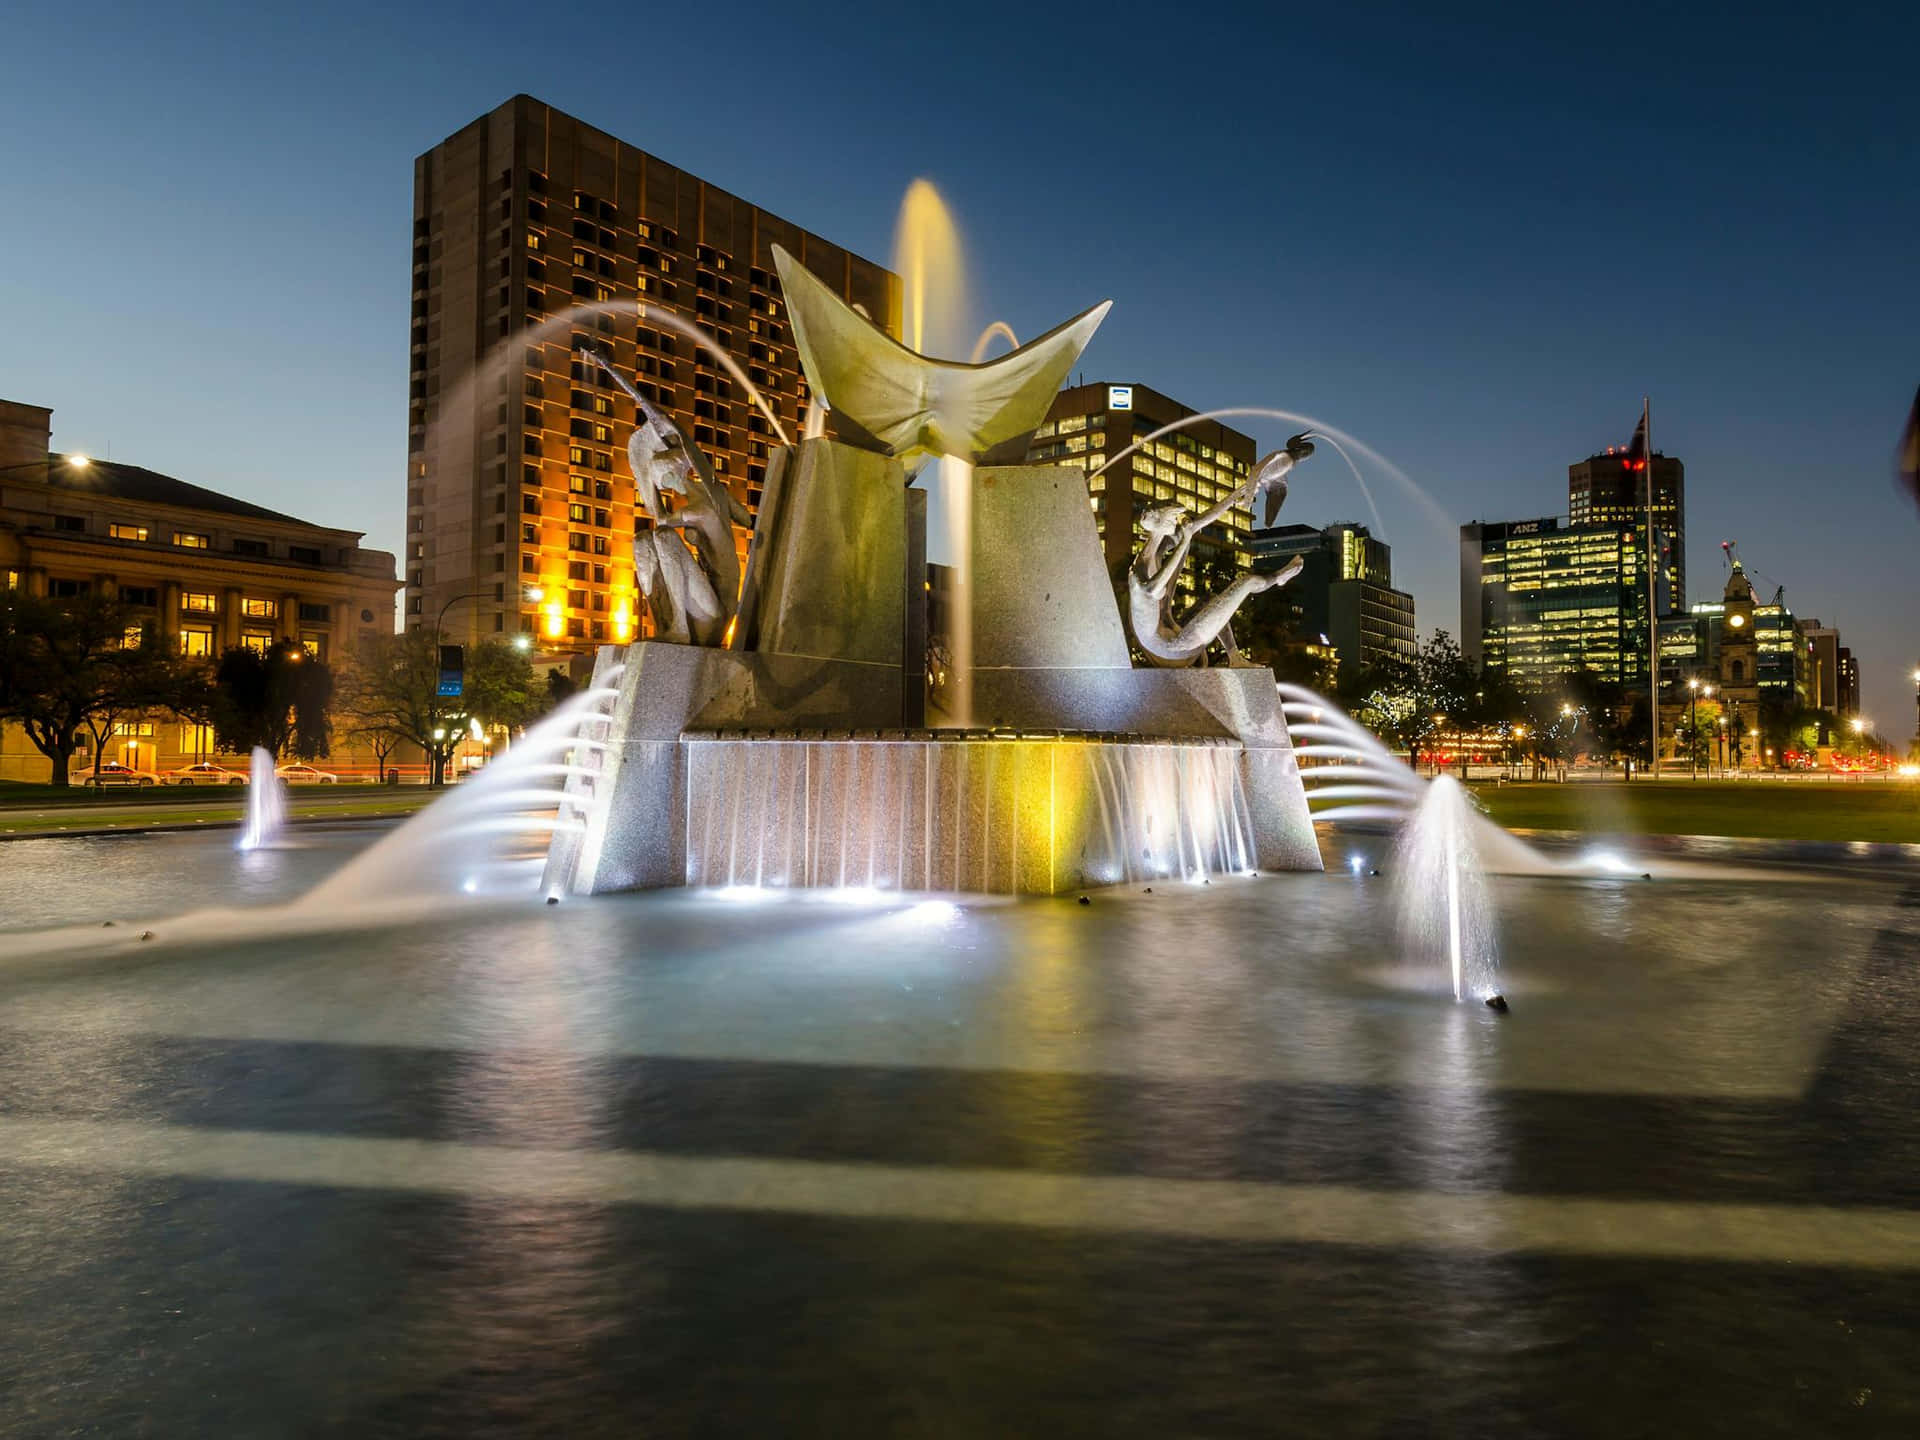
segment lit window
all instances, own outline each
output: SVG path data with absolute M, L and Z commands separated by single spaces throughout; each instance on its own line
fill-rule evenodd
M 114 539 L 145 542 L 150 534 L 145 526 L 121 523 L 111 523 L 108 528 L 109 537 Z
M 241 614 L 247 618 L 265 619 L 277 618 L 279 609 L 278 602 L 266 599 L 244 598 L 241 603 Z
M 181 597 L 181 608 L 186 612 L 211 614 L 217 612 L 217 597 L 211 592 L 184 592 Z
M 192 657 L 209 657 L 213 650 L 213 631 L 211 627 L 203 626 L 183 626 L 179 634 L 181 654 Z
M 271 647 L 274 639 L 270 631 L 246 630 L 241 633 L 240 642 L 241 647 L 264 655 Z

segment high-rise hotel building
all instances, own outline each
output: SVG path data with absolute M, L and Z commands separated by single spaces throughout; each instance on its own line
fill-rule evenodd
M 770 251 L 777 242 L 897 336 L 901 288 L 893 273 L 529 96 L 518 95 L 415 160 L 405 574 L 407 627 L 441 625 L 455 640 L 529 631 L 544 650 L 571 650 L 639 638 L 647 624 L 634 587 L 631 537 L 655 519 L 638 509 L 624 451 L 636 418 L 628 396 L 575 354 L 576 345 L 594 346 L 684 428 L 738 498 L 755 509 L 774 432 L 716 357 L 654 318 L 669 313 L 705 329 L 760 392 L 790 435 L 798 436 L 808 398 Z

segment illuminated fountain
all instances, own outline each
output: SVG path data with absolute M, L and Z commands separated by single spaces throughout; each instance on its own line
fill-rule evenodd
M 1243 664 L 1203 664 L 1245 584 L 1202 604 L 1192 617 L 1132 630 L 1161 668 L 1134 668 L 1081 469 L 1023 464 L 1028 439 L 1107 310 L 1105 303 L 983 364 L 940 360 L 893 339 L 777 246 L 774 250 L 794 339 L 817 406 L 800 440 L 771 449 L 744 575 L 735 587 L 698 540 L 720 516 L 718 488 L 684 434 L 650 416 L 629 456 L 648 493 L 665 497 L 650 539 L 656 563 L 636 566 L 654 614 L 697 615 L 699 627 L 599 653 L 593 685 L 612 696 L 604 732 L 571 774 L 541 884 L 551 894 L 688 885 L 834 886 L 1047 893 L 1156 877 L 1321 867 L 1272 672 Z M 907 264 L 907 336 L 927 345 L 936 317 L 929 285 L 941 248 L 930 243 Z M 929 686 L 930 561 L 939 567 L 948 686 Z M 942 467 L 945 563 L 935 559 L 928 496 L 908 485 L 909 468 Z M 1161 517 L 1176 550 L 1217 515 Z M 1258 468 L 1276 480 L 1312 447 L 1291 445 Z
M 283 784 L 276 774 L 273 754 L 261 747 L 255 747 L 251 753 L 251 767 L 246 820 L 237 844 L 239 851 L 252 851 L 270 846 L 279 840 L 286 818 L 286 798 Z

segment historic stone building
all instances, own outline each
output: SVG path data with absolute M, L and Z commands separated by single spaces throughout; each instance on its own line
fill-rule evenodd
M 362 533 L 319 526 L 260 505 L 130 464 L 50 452 L 50 409 L 0 400 L 0 586 L 52 597 L 107 594 L 124 606 L 131 630 L 150 631 L 187 655 L 212 657 L 238 645 L 263 649 L 280 640 L 296 641 L 322 660 L 342 660 L 371 639 L 394 633 L 395 557 L 361 546 Z M 206 755 L 212 746 L 204 727 L 146 719 L 129 721 L 108 759 L 134 758 L 141 769 L 170 768 Z M 48 763 L 14 726 L 0 727 L 0 779 L 43 779 Z

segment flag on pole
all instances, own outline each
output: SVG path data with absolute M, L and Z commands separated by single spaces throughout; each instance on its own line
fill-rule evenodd
M 1643 404 L 1643 413 L 1627 451 L 1628 469 L 1644 468 L 1648 456 L 1649 404 Z
M 1915 399 L 1896 453 L 1896 479 L 1909 498 L 1920 504 L 1920 389 L 1916 389 Z

